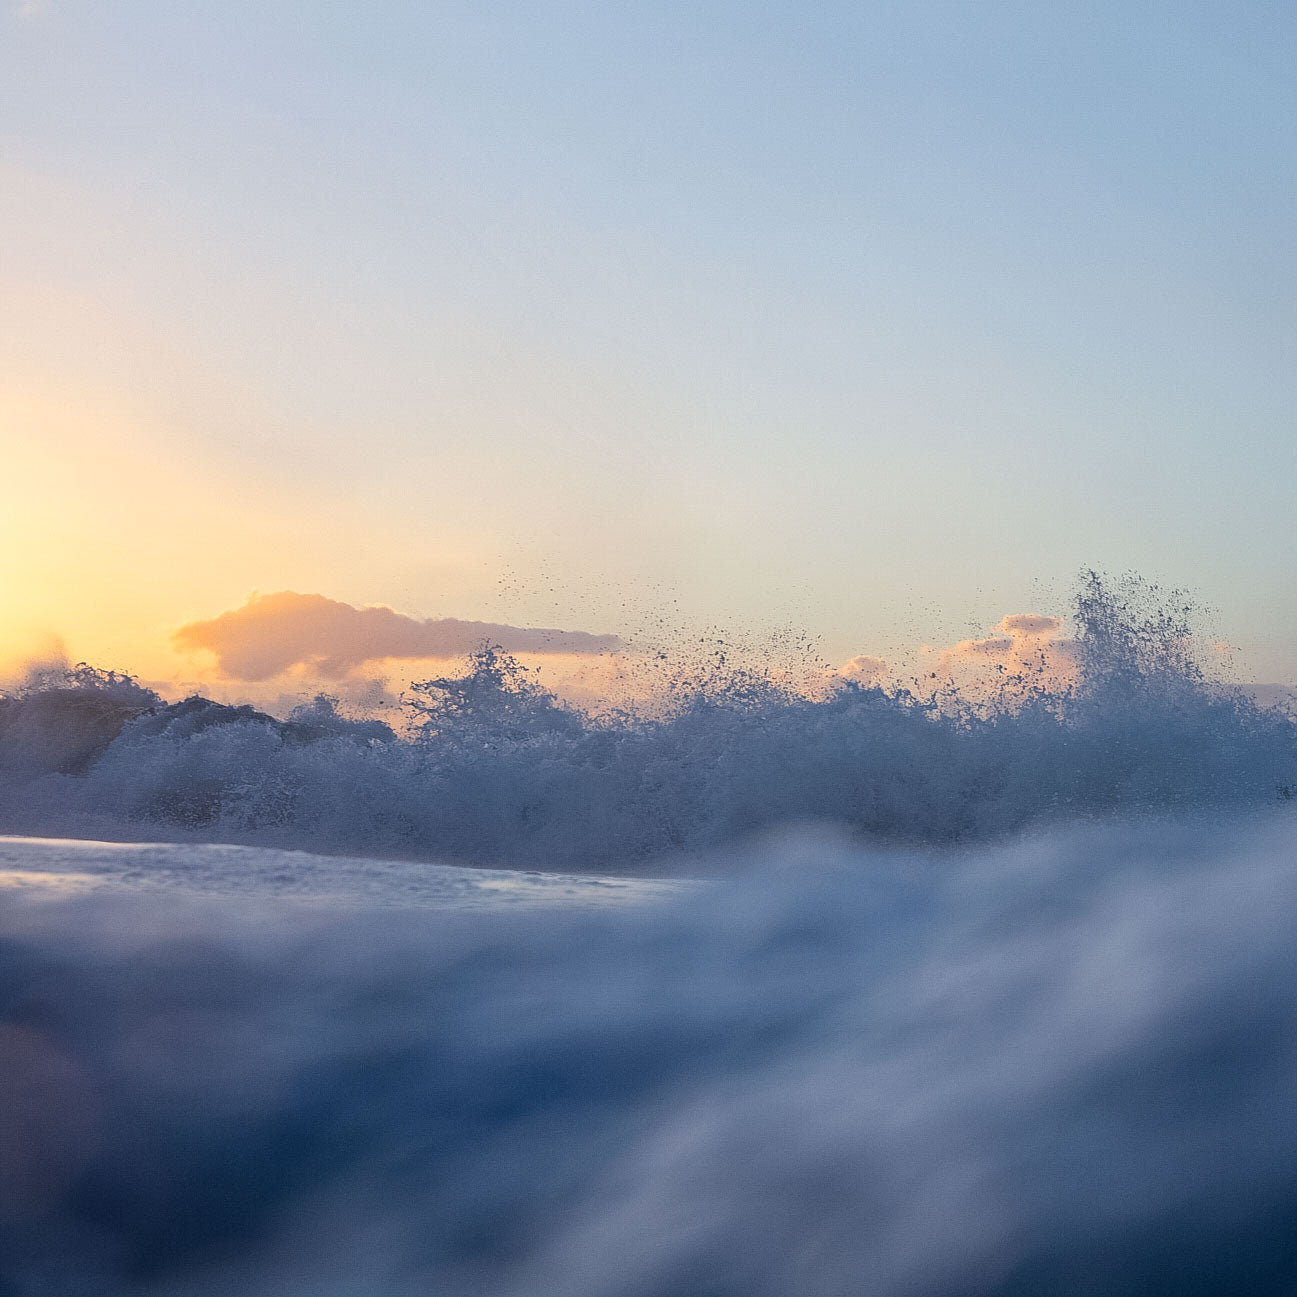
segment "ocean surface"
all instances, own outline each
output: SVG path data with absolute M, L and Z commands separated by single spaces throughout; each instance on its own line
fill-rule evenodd
M 811 699 L 748 667 L 696 677 L 655 713 L 589 716 L 561 705 L 504 656 L 484 648 L 459 674 L 416 691 L 399 725 L 319 700 L 282 719 L 197 698 L 168 704 L 126 677 L 84 668 L 27 683 L 0 702 L 0 1043 L 0 1297 L 354 1297 L 974 1297 L 1293 1294 L 1297 1276 L 1297 721 L 1210 675 L 1176 608 L 1112 597 L 1080 604 L 1072 673 L 1022 675 L 991 695 L 850 686 Z

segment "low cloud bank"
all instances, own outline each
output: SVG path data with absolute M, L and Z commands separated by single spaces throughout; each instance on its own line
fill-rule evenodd
M 179 628 L 173 640 L 184 651 L 206 651 L 215 655 L 220 673 L 228 678 L 252 682 L 265 681 L 295 667 L 308 667 L 327 679 L 340 679 L 368 663 L 388 659 L 451 658 L 470 653 L 487 643 L 511 653 L 591 655 L 615 651 L 622 645 L 618 636 L 560 629 L 532 628 L 450 618 L 418 620 L 384 606 L 356 607 L 321 595 L 286 592 L 253 596 L 243 607 Z

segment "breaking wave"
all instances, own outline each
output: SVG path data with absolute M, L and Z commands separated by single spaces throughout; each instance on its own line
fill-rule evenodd
M 1297 792 L 1297 718 L 1213 679 L 1202 663 L 1187 602 L 1130 579 L 1114 583 L 1089 575 L 1078 590 L 1066 676 L 1025 662 L 987 695 L 926 679 L 887 688 L 843 680 L 829 694 L 810 698 L 770 670 L 709 666 L 665 681 L 656 711 L 590 714 L 562 705 L 509 656 L 484 645 L 462 676 L 422 682 L 410 690 L 398 723 L 349 718 L 324 696 L 285 720 L 196 697 L 169 706 L 125 676 L 82 668 L 0 699 L 0 830 L 73 836 L 180 837 L 350 853 L 581 869 L 629 869 L 704 852 L 785 824 L 833 824 L 864 842 L 950 846 L 1002 837 L 1042 824 L 1143 814 L 1219 814 L 1261 809 L 1291 800 Z

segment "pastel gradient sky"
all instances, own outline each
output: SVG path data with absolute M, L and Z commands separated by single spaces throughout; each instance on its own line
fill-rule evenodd
M 269 591 L 298 591 L 405 613 L 628 634 L 659 601 L 683 621 L 793 622 L 819 635 L 833 659 L 994 626 L 1005 612 L 1061 612 L 1077 568 L 1131 569 L 1202 595 L 1251 679 L 1297 680 L 1297 454 L 1297 6 L 1283 2 L 959 3 L 580 3 L 0 0 L 0 432 L 6 481 L 0 524 L 0 656 L 61 637 L 70 655 L 159 677 L 180 670 L 171 633 Z

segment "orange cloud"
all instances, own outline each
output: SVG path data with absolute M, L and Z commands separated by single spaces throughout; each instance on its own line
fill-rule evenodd
M 943 650 L 924 648 L 924 655 L 937 655 L 937 661 L 923 673 L 930 679 L 945 683 L 954 682 L 962 689 L 976 691 L 979 685 L 993 685 L 998 691 L 1015 684 L 1025 689 L 1038 686 L 1053 687 L 1069 682 L 1075 675 L 1075 641 L 1059 638 L 1063 627 L 1063 618 L 1036 614 L 1011 614 L 1004 617 L 996 628 L 998 634 L 980 639 L 963 640 Z
M 588 655 L 610 652 L 622 646 L 618 636 L 555 629 L 527 628 L 450 618 L 421 620 L 403 615 L 386 606 L 357 607 L 319 595 L 286 591 L 269 595 L 254 595 L 243 607 L 180 628 L 172 638 L 179 649 L 214 653 L 220 673 L 231 680 L 264 681 L 294 667 L 308 667 L 329 679 L 340 679 L 366 663 L 387 659 L 456 657 L 489 643 L 511 653 Z
M 888 675 L 888 669 L 885 660 L 871 655 L 861 654 L 850 659 L 832 671 L 831 676 L 860 685 L 865 686 L 877 684 Z
M 909 684 L 925 694 L 953 687 L 963 698 L 1010 697 L 1019 692 L 1025 697 L 1038 688 L 1054 689 L 1072 682 L 1076 671 L 1076 643 L 1062 636 L 1063 621 L 1060 617 L 1026 613 L 1005 615 L 997 625 L 995 634 L 983 638 L 962 640 L 944 649 L 925 644 L 918 649 L 916 660 L 892 670 L 882 658 L 861 654 L 828 672 L 826 679 L 830 686 L 845 681 L 868 685 L 903 681 L 913 669 L 917 675 Z

